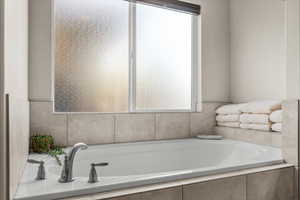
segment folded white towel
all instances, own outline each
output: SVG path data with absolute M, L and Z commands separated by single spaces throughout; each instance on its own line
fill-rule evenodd
M 241 107 L 245 106 L 247 104 L 230 104 L 226 105 L 219 107 L 216 111 L 217 114 L 240 114 L 241 112 Z
M 272 131 L 279 132 L 281 132 L 282 128 L 282 123 L 274 123 L 276 124 L 272 124 Z
M 264 124 L 268 124 L 269 122 L 269 115 L 265 114 L 242 114 L 240 117 L 240 122 L 245 123 L 253 123 Z
M 239 114 L 223 115 L 219 114 L 218 116 L 217 114 L 216 121 L 221 122 L 238 122 L 239 120 L 240 115 Z
M 269 100 L 271 101 L 257 101 L 251 102 L 241 108 L 241 111 L 244 113 L 250 113 L 265 114 L 269 114 L 272 112 L 276 110 L 281 109 L 281 101 L 275 101 Z
M 270 116 L 270 121 L 277 123 L 281 123 L 282 121 L 282 116 L 283 110 L 278 110 L 273 112 L 272 112 Z
M 218 127 L 219 126 L 230 127 L 235 128 L 239 128 L 240 126 L 240 122 L 217 122 Z
M 256 124 L 252 123 L 248 124 L 247 123 L 243 123 L 239 125 L 241 126 L 240 127 L 244 129 L 260 130 L 265 131 L 270 131 L 271 127 L 271 124 Z

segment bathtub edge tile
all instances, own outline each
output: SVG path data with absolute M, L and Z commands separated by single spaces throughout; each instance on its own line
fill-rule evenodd
M 293 167 L 288 167 L 290 168 L 279 169 L 256 173 L 247 175 L 247 200 L 293 200 L 294 196 L 294 190 L 295 190 L 293 181 L 295 176 Z
M 220 106 L 226 104 L 224 103 L 202 103 L 202 111 L 200 112 L 191 113 L 191 119 L 190 124 L 191 132 L 191 136 L 195 136 L 201 134 L 215 134 L 214 132 L 214 128 L 216 125 L 216 109 Z
M 156 120 L 156 140 L 173 139 L 178 139 L 189 138 L 190 136 L 190 113 L 157 113 Z
M 184 185 L 183 188 L 183 200 L 199 200 L 198 196 L 201 196 L 201 200 L 209 200 L 213 199 L 213 200 L 217 199 L 228 200 L 246 200 L 246 176 L 244 175 L 240 175 L 242 176 L 239 176 L 224 178 L 206 182 L 196 183 L 188 185 Z
M 151 113 L 147 114 L 120 114 L 116 115 L 115 136 L 115 143 L 131 142 L 144 141 L 155 140 L 155 114 Z
M 93 145 L 98 144 L 104 144 L 113 143 L 114 141 L 113 136 L 114 138 L 114 128 L 113 115 L 105 114 L 85 114 L 79 113 L 81 114 L 69 114 L 68 119 L 68 135 L 69 145 L 73 145 L 79 142 L 83 142 L 87 144 Z
M 52 106 L 53 102 L 30 102 L 30 135 L 39 134 L 44 134 L 42 135 L 48 134 L 53 136 L 55 141 L 56 146 L 57 145 L 64 146 L 68 145 L 67 132 L 67 115 L 65 114 L 57 114 L 53 113 L 53 108 Z

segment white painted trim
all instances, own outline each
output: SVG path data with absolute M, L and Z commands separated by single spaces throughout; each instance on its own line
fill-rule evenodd
M 129 99 L 128 103 L 129 108 L 128 111 L 129 113 L 134 112 L 135 112 L 136 102 L 136 4 L 134 3 L 129 2 L 129 17 L 130 15 L 129 22 L 129 43 L 130 41 L 129 48 L 129 89 L 128 87 L 129 95 Z
M 50 16 L 51 34 L 50 43 L 51 61 L 50 65 L 51 67 L 51 95 L 50 97 L 53 101 L 52 108 L 54 113 L 55 111 L 55 74 L 55 22 L 55 0 L 51 0 L 51 2 L 50 9 L 51 9 L 50 13 L 51 17 Z
M 199 24 L 198 20 L 198 16 L 192 16 L 192 59 L 191 84 L 191 91 L 192 89 L 191 96 L 191 111 L 198 111 L 198 104 L 202 103 L 200 98 L 199 100 L 200 94 L 198 94 L 198 86 L 199 88 L 198 82 L 202 81 L 201 80 L 201 77 L 198 76 L 198 71 L 200 70 L 200 66 L 198 64 L 198 55 L 199 57 L 198 50 L 198 38 L 199 40 L 198 33 L 198 28 Z
M 6 166 L 7 154 L 6 150 L 7 146 L 6 142 L 5 119 L 5 80 L 4 76 L 5 70 L 4 66 L 5 62 L 4 50 L 5 46 L 4 42 L 5 14 L 5 0 L 1 0 L 0 3 L 0 178 L 1 176 L 0 183 L 0 199 L 7 199 L 9 198 L 7 182 L 8 179 Z

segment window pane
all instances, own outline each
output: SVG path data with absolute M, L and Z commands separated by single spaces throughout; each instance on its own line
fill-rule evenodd
M 191 109 L 191 74 L 192 58 L 191 54 L 192 48 L 192 16 L 187 14 L 177 12 L 170 10 L 139 4 L 136 11 L 137 15 L 136 20 L 137 37 L 136 48 L 136 96 L 136 108 L 142 110 Z
M 129 10 L 127 1 L 122 0 L 59 0 L 55 2 L 55 68 L 55 110 L 59 112 L 117 112 L 128 111 L 128 37 L 128 25 L 128 15 Z

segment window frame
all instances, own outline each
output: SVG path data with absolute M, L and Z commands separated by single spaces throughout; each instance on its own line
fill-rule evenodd
M 129 53 L 128 58 L 129 66 L 128 81 L 129 79 L 128 90 L 128 112 L 101 112 L 97 111 L 93 112 L 83 112 L 61 111 L 56 111 L 55 108 L 55 49 L 56 40 L 55 27 L 55 1 L 53 0 L 51 6 L 52 14 L 51 19 L 51 39 L 52 75 L 52 92 L 53 108 L 53 112 L 58 114 L 69 113 L 98 113 L 102 114 L 119 113 L 178 113 L 182 112 L 186 113 L 193 112 L 201 112 L 201 99 L 200 101 L 201 94 L 200 89 L 201 71 L 201 67 L 199 64 L 199 48 L 200 44 L 199 39 L 199 22 L 201 15 L 191 15 L 192 26 L 191 37 L 191 46 L 192 50 L 191 59 L 191 96 L 190 109 L 146 109 L 137 109 L 136 104 L 136 3 L 128 2 L 129 16 L 128 15 L 129 23 L 128 31 L 129 37 Z

